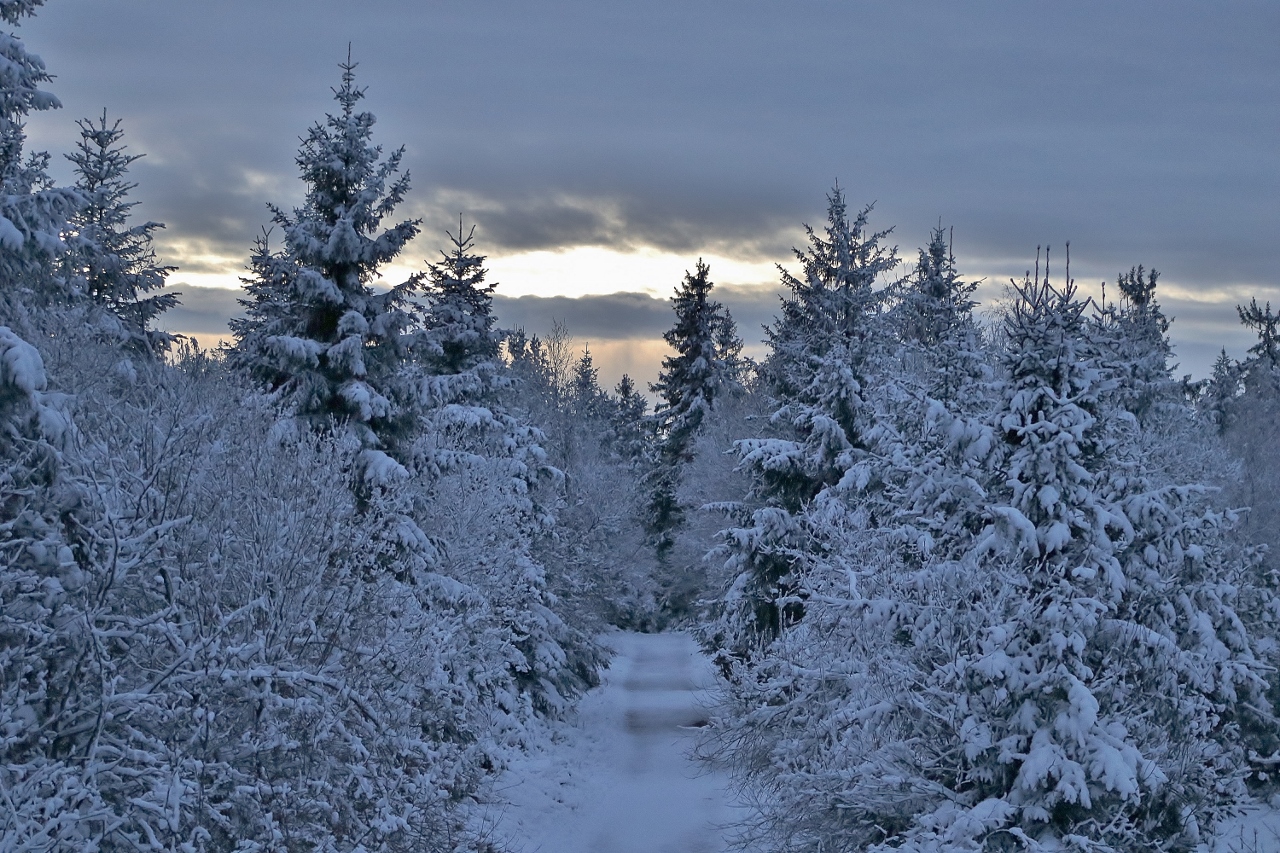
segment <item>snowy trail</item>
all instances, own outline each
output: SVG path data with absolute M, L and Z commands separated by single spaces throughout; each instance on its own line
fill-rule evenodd
M 494 838 L 520 853 L 710 853 L 726 849 L 720 828 L 734 819 L 725 777 L 704 771 L 687 756 L 704 716 L 699 693 L 715 682 L 710 666 L 688 635 L 618 633 L 606 639 L 618 652 L 602 686 L 583 698 L 575 727 L 565 730 L 563 741 L 543 755 L 531 757 L 514 766 L 497 782 L 489 818 Z

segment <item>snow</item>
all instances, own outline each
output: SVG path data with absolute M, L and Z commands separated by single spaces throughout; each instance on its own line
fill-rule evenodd
M 1254 805 L 1243 809 L 1240 815 L 1225 821 L 1218 826 L 1209 850 L 1213 853 L 1280 853 L 1280 796 L 1272 799 L 1272 807 Z
M 489 803 L 479 820 L 494 840 L 517 853 L 660 853 L 667 851 L 710 853 L 727 849 L 725 827 L 741 816 L 731 802 L 727 776 L 701 768 L 690 757 L 715 679 L 710 664 L 687 634 L 639 634 L 619 632 L 602 638 L 617 653 L 602 685 L 582 698 L 575 722 L 559 729 L 555 742 L 536 754 L 519 760 L 494 782 Z
M 45 388 L 46 380 L 43 361 L 37 349 L 19 337 L 6 326 L 0 326 L 0 364 L 3 368 L 0 380 L 12 385 L 27 395 L 31 395 Z
M 6 217 L 0 215 L 0 245 L 7 249 L 14 251 L 20 250 L 24 242 L 23 235 L 15 225 Z

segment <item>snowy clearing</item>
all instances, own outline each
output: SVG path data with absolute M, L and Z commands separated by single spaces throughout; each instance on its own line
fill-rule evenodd
M 496 781 L 482 823 L 489 824 L 493 839 L 520 853 L 640 853 L 709 853 L 725 849 L 722 827 L 734 821 L 726 777 L 705 772 L 687 756 L 705 716 L 703 691 L 714 685 L 713 672 L 689 635 L 616 633 L 604 640 L 618 652 L 601 686 L 583 698 L 575 724 L 565 726 L 545 753 L 522 759 Z

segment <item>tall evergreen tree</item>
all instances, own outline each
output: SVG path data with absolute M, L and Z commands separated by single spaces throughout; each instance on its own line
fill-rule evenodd
M 584 347 L 582 355 L 575 364 L 570 380 L 569 395 L 574 410 L 579 417 L 603 421 L 608 419 L 608 398 L 599 386 L 599 370 L 594 364 L 594 360 L 588 345 Z
M 0 306 L 13 322 L 21 316 L 21 304 L 66 300 L 66 287 L 53 276 L 51 263 L 63 246 L 59 235 L 67 219 L 82 201 L 74 190 L 55 188 L 47 170 L 49 154 L 35 152 L 24 159 L 25 131 L 24 119 L 32 112 L 60 108 L 59 99 L 39 87 L 53 79 L 40 58 L 29 52 L 16 33 L 0 33 L 0 215 L 0 277 L 5 282 L 0 294 Z M 23 17 L 33 16 L 44 0 L 0 0 L 0 20 L 16 27 Z
M 843 192 L 838 185 L 828 194 L 827 224 L 822 235 L 806 225 L 810 246 L 794 250 L 802 268 L 799 276 L 782 269 L 782 282 L 792 293 L 783 299 L 780 316 L 767 333 L 771 352 L 759 370 L 776 407 L 769 422 L 775 434 L 740 440 L 735 445 L 744 469 L 756 480 L 746 503 L 733 508 L 742 526 L 723 530 L 725 565 L 732 577 L 711 642 L 735 658 L 752 655 L 804 615 L 803 601 L 795 596 L 798 570 L 808 537 L 802 511 L 827 488 L 865 488 L 869 477 L 869 454 L 876 440 L 877 419 L 867 380 L 883 335 L 879 314 L 882 293 L 874 288 L 878 280 L 897 266 L 896 249 L 882 245 L 889 232 L 868 232 L 869 206 L 850 221 Z
M 665 554 L 673 545 L 672 532 L 683 522 L 684 513 L 677 498 L 681 467 L 689 461 L 693 439 L 729 380 L 730 370 L 722 356 L 726 346 L 731 354 L 737 338 L 731 320 L 724 307 L 709 297 L 714 286 L 709 277 L 709 266 L 699 259 L 693 273 L 687 273 L 671 302 L 676 316 L 674 325 L 663 337 L 676 354 L 664 358 L 658 381 L 650 387 L 663 401 L 653 415 L 660 438 L 654 470 L 650 474 L 651 496 L 648 522 L 660 555 Z
M 69 219 L 69 249 L 61 261 L 70 286 L 115 320 L 120 338 L 148 352 L 167 351 L 173 336 L 150 328 L 153 320 L 179 302 L 176 293 L 158 293 L 176 267 L 158 264 L 152 244 L 154 231 L 165 226 L 155 222 L 127 225 L 131 211 L 139 202 L 125 200 L 136 185 L 126 180 L 129 166 L 143 155 L 126 153 L 120 142 L 123 135 L 119 119 L 109 125 L 105 110 L 100 120 L 80 119 L 80 137 L 75 154 L 65 155 L 75 165 L 76 189 L 84 197 L 84 205 Z
M 372 286 L 382 266 L 393 260 L 420 229 L 418 220 L 403 221 L 384 229 L 383 224 L 403 199 L 409 185 L 409 174 L 398 175 L 403 147 L 382 160 L 382 149 L 370 143 L 375 115 L 356 109 L 365 92 L 355 85 L 355 64 L 349 60 L 341 66 L 342 83 L 334 92 L 341 111 L 310 128 L 296 159 L 306 188 L 304 204 L 290 213 L 270 204 L 273 220 L 283 233 L 283 247 L 273 251 L 268 242 L 269 232 L 258 241 L 250 263 L 251 276 L 244 281 L 249 298 L 241 301 L 247 316 L 230 324 L 236 339 L 234 362 L 247 368 L 305 422 L 344 424 L 365 447 L 395 449 L 410 428 L 417 388 L 407 368 L 418 319 L 410 298 L 418 293 L 422 277 L 417 274 L 381 293 Z
M 687 453 L 691 439 L 712 407 L 715 399 L 725 386 L 725 368 L 717 338 L 724 337 L 727 313 L 721 305 L 709 297 L 714 286 L 709 277 L 709 266 L 699 259 L 693 273 L 687 272 L 672 301 L 676 318 L 674 326 L 663 335 L 676 354 L 664 358 L 658 380 L 650 389 L 664 401 L 655 413 L 665 440 L 663 453 L 674 461 Z M 730 325 L 728 333 L 730 339 L 736 338 Z
M 1119 276 L 1116 283 L 1121 295 L 1116 304 L 1104 305 L 1099 319 L 1103 335 L 1109 342 L 1111 369 L 1121 376 L 1122 405 L 1145 423 L 1149 423 L 1171 404 L 1181 406 L 1183 402 L 1181 390 L 1173 379 L 1170 360 L 1174 352 L 1168 338 L 1170 319 L 1166 317 L 1155 297 L 1159 273 L 1154 269 L 1147 271 L 1140 265 Z
M 827 225 L 822 236 L 806 225 L 810 247 L 794 251 L 801 265 L 800 277 L 782 269 L 782 282 L 792 293 L 782 302 L 780 318 L 766 331 L 771 352 L 762 369 L 770 392 L 779 404 L 773 421 L 787 424 L 796 432 L 794 441 L 743 442 L 744 461 L 760 475 L 762 492 L 788 509 L 796 509 L 824 487 L 833 484 L 866 452 L 874 418 L 867 398 L 866 372 L 880 336 L 877 320 L 881 295 L 874 287 L 878 279 L 898 266 L 897 250 L 881 244 L 890 232 L 868 232 L 869 206 L 850 221 L 843 192 L 838 185 L 828 195 Z
M 644 456 L 648 445 L 649 431 L 646 420 L 648 402 L 629 375 L 624 374 L 614 389 L 613 410 L 611 417 L 613 438 L 619 454 L 626 460 L 637 462 Z

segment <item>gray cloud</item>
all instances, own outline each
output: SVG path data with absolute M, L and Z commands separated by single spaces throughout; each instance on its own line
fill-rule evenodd
M 217 288 L 183 287 L 179 276 L 171 288 L 180 294 L 180 304 L 161 315 L 158 325 L 165 330 L 192 335 L 229 337 L 228 320 L 243 313 L 237 301 L 243 294 L 235 290 Z
M 1077 277 L 1095 282 L 1142 262 L 1187 288 L 1280 286 L 1271 257 L 1272 236 L 1280 230 L 1280 158 L 1275 157 L 1280 97 L 1280 4 L 1259 0 L 1219 8 L 1178 0 L 1157 6 L 1092 0 L 1053 7 L 1002 2 L 886 4 L 853 0 L 791 4 L 746 0 L 728 7 L 708 0 L 632 3 L 568 0 L 536 5 L 477 0 L 462 4 L 329 0 L 165 4 L 147 0 L 53 0 L 20 31 L 49 64 L 66 110 L 32 119 L 32 142 L 56 152 L 71 149 L 74 118 L 107 109 L 122 117 L 133 149 L 149 155 L 135 166 L 141 215 L 168 223 L 160 248 L 190 272 L 211 271 L 230 258 L 244 258 L 267 215 L 263 202 L 295 204 L 301 189 L 293 161 L 299 134 L 332 107 L 329 89 L 351 40 L 383 145 L 405 144 L 415 186 L 405 213 L 427 218 L 411 257 L 433 257 L 440 232 L 462 211 L 480 224 L 481 249 L 492 254 L 583 244 L 788 260 L 787 247 L 803 239 L 800 222 L 821 223 L 824 191 L 838 176 L 854 203 L 877 200 L 875 224 L 891 225 L 909 257 L 938 220 L 956 227 L 957 253 L 966 269 L 1001 280 L 1029 266 L 1037 244 L 1071 241 Z

